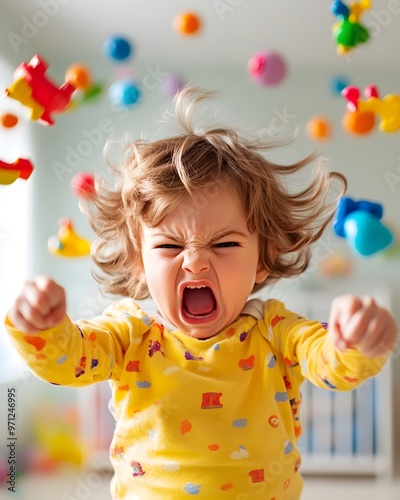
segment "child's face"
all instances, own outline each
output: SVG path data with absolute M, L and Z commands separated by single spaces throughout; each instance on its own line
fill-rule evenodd
M 231 185 L 218 186 L 211 196 L 207 191 L 201 192 L 195 202 L 189 195 L 154 228 L 142 223 L 142 254 L 145 276 L 150 293 L 163 317 L 179 329 L 196 338 L 202 339 L 211 337 L 233 322 L 240 313 L 255 283 L 260 283 L 267 278 L 268 272 L 259 262 L 258 234 L 248 232 L 245 213 L 236 190 Z

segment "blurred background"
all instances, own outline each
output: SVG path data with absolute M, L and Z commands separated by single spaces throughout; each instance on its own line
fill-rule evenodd
M 102 311 L 110 300 L 101 295 L 91 275 L 92 264 L 86 250 L 94 235 L 78 207 L 79 197 L 89 193 L 92 175 L 106 172 L 103 150 L 107 137 L 156 138 L 173 133 L 159 118 L 170 105 L 177 90 L 187 83 L 217 91 L 218 114 L 205 118 L 243 130 L 259 131 L 272 140 L 296 138 L 295 143 L 270 153 L 278 162 L 289 163 L 316 149 L 328 169 L 343 172 L 349 181 L 348 194 L 354 201 L 365 200 L 379 205 L 380 210 L 370 209 L 368 243 L 360 243 L 348 234 L 339 235 L 331 226 L 315 246 L 309 270 L 298 278 L 281 282 L 262 292 L 262 298 L 277 297 L 304 314 L 327 321 L 330 300 L 339 293 L 370 294 L 393 312 L 400 323 L 400 141 L 400 65 L 397 52 L 400 48 L 400 4 L 395 0 L 347 3 L 323 1 L 261 0 L 146 1 L 4 0 L 0 7 L 0 84 L 4 92 L 0 105 L 0 312 L 3 317 L 26 278 L 47 273 L 67 288 L 69 315 L 90 318 Z M 114 425 L 107 411 L 108 387 L 104 385 L 76 390 L 51 386 L 33 378 L 11 349 L 4 331 L 0 326 L 0 428 L 7 428 L 7 391 L 15 388 L 17 409 L 17 481 L 21 498 L 31 498 L 33 487 L 40 498 L 100 498 L 100 490 L 107 491 L 107 448 Z M 375 479 L 393 483 L 399 475 L 400 435 L 396 423 L 400 421 L 400 350 L 396 348 L 384 373 L 358 393 L 343 399 L 305 387 L 303 450 L 308 499 L 326 497 L 326 483 L 314 477 L 330 476 L 332 490 L 344 498 L 376 498 L 376 491 L 385 491 L 382 498 L 391 498 L 391 490 L 374 490 Z M 0 439 L 0 498 L 9 498 L 10 449 L 6 437 Z M 31 82 L 20 64 L 30 62 L 37 54 L 42 62 Z M 362 476 L 367 488 L 364 496 L 356 496 L 362 486 L 354 478 Z M 34 170 L 29 174 L 18 159 L 28 159 Z M 60 88 L 67 81 L 76 87 L 67 97 L 68 87 Z M 54 484 L 58 497 L 45 485 Z M 345 97 L 341 91 L 352 86 Z

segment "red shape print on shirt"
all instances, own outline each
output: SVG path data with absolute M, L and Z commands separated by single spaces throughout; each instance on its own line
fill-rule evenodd
M 229 337 L 230 337 L 235 333 L 235 329 L 234 327 L 230 327 L 226 332 L 226 336 Z
M 140 372 L 140 366 L 139 368 L 140 360 L 131 360 L 127 362 L 126 371 L 129 372 Z
M 268 418 L 268 423 L 272 426 L 270 427 L 277 428 L 279 425 L 279 418 L 276 414 L 272 415 Z
M 253 354 L 246 359 L 240 359 L 238 363 L 238 366 L 244 370 L 249 370 L 255 367 L 254 366 L 255 357 Z
M 40 337 L 28 335 L 23 337 L 26 342 L 31 345 L 37 350 L 35 351 L 39 351 L 43 349 L 46 343 L 46 340 Z
M 222 395 L 222 393 L 210 392 L 206 393 L 202 393 L 202 401 L 201 408 L 204 409 L 215 409 L 222 408 L 223 404 L 219 400 Z
M 286 389 L 291 389 L 292 387 L 292 385 L 287 376 L 283 376 L 284 382 Z
M 273 318 L 272 318 L 271 322 L 271 326 L 274 327 L 282 320 L 286 318 L 285 317 L 277 315 Z
M 285 357 L 284 359 L 285 365 L 289 367 L 293 367 L 298 366 L 299 363 L 296 361 L 294 361 L 287 357 Z
M 162 336 L 164 332 L 164 328 L 162 324 L 155 322 L 154 322 L 152 326 L 155 328 L 157 328 L 159 331 L 161 336 Z
M 96 333 L 92 332 L 87 336 L 88 340 L 93 347 L 95 346 L 96 342 L 96 337 L 97 339 Z
M 192 423 L 188 420 L 186 419 L 181 422 L 180 429 L 182 434 L 184 434 L 191 431 L 192 427 Z
M 111 452 L 112 457 L 115 458 L 118 456 L 118 457 L 123 458 L 124 448 L 124 446 L 119 446 L 115 445 Z
M 264 480 L 264 469 L 256 469 L 250 471 L 249 474 L 253 483 L 257 483 L 265 481 Z
M 227 483 L 223 485 L 220 488 L 220 490 L 224 491 L 228 491 L 229 489 L 233 488 L 233 484 L 231 483 Z

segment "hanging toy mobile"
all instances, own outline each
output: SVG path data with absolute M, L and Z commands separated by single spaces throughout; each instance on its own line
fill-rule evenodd
M 349 197 L 342 197 L 337 208 L 333 224 L 333 228 L 336 235 L 347 240 L 351 249 L 359 256 L 364 257 L 370 257 L 390 247 L 395 241 L 394 235 L 390 229 L 382 223 L 381 219 L 383 215 L 383 207 L 380 203 L 372 202 L 368 200 L 360 200 L 356 201 Z
M 379 127 L 382 132 L 390 133 L 395 132 L 400 130 L 400 95 L 392 94 L 386 95 L 383 99 L 379 97 L 378 88 L 374 85 L 368 85 L 364 92 L 365 100 L 360 99 L 360 92 L 358 88 L 353 86 L 349 86 L 342 90 L 342 94 L 347 100 L 347 110 L 350 114 L 355 113 L 370 114 L 374 116 L 378 116 L 381 120 Z
M 338 54 L 345 54 L 347 53 L 359 45 L 367 42 L 370 38 L 370 34 L 366 26 L 360 23 L 362 13 L 371 7 L 371 0 L 361 0 L 348 6 L 348 5 L 340 0 L 336 0 L 331 4 L 330 9 L 331 13 L 335 15 L 337 20 L 332 29 L 334 39 L 337 44 L 337 50 Z
M 22 158 L 18 158 L 12 163 L 10 163 L 0 160 L 0 185 L 6 185 L 11 184 L 19 178 L 26 180 L 29 178 L 33 171 L 34 167 L 29 159 Z
M 58 234 L 50 237 L 48 241 L 48 249 L 51 254 L 61 257 L 82 257 L 90 254 L 90 242 L 77 234 L 74 229 L 74 226 L 71 220 L 66 217 L 62 217 L 59 221 L 59 229 Z
M 48 126 L 54 125 L 54 120 L 52 116 L 55 113 L 62 113 L 68 109 L 72 95 L 76 87 L 69 82 L 66 82 L 59 87 L 48 78 L 46 74 L 48 66 L 40 55 L 35 55 L 29 63 L 23 63 L 15 70 L 14 75 L 15 80 L 5 91 L 7 96 L 16 100 L 31 110 L 29 118 L 33 120 Z

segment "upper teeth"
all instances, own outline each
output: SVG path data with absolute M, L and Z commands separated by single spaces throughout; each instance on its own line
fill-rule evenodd
M 198 289 L 208 287 L 205 285 L 201 285 L 197 286 L 191 285 L 193 286 L 187 286 L 187 288 L 194 289 Z

